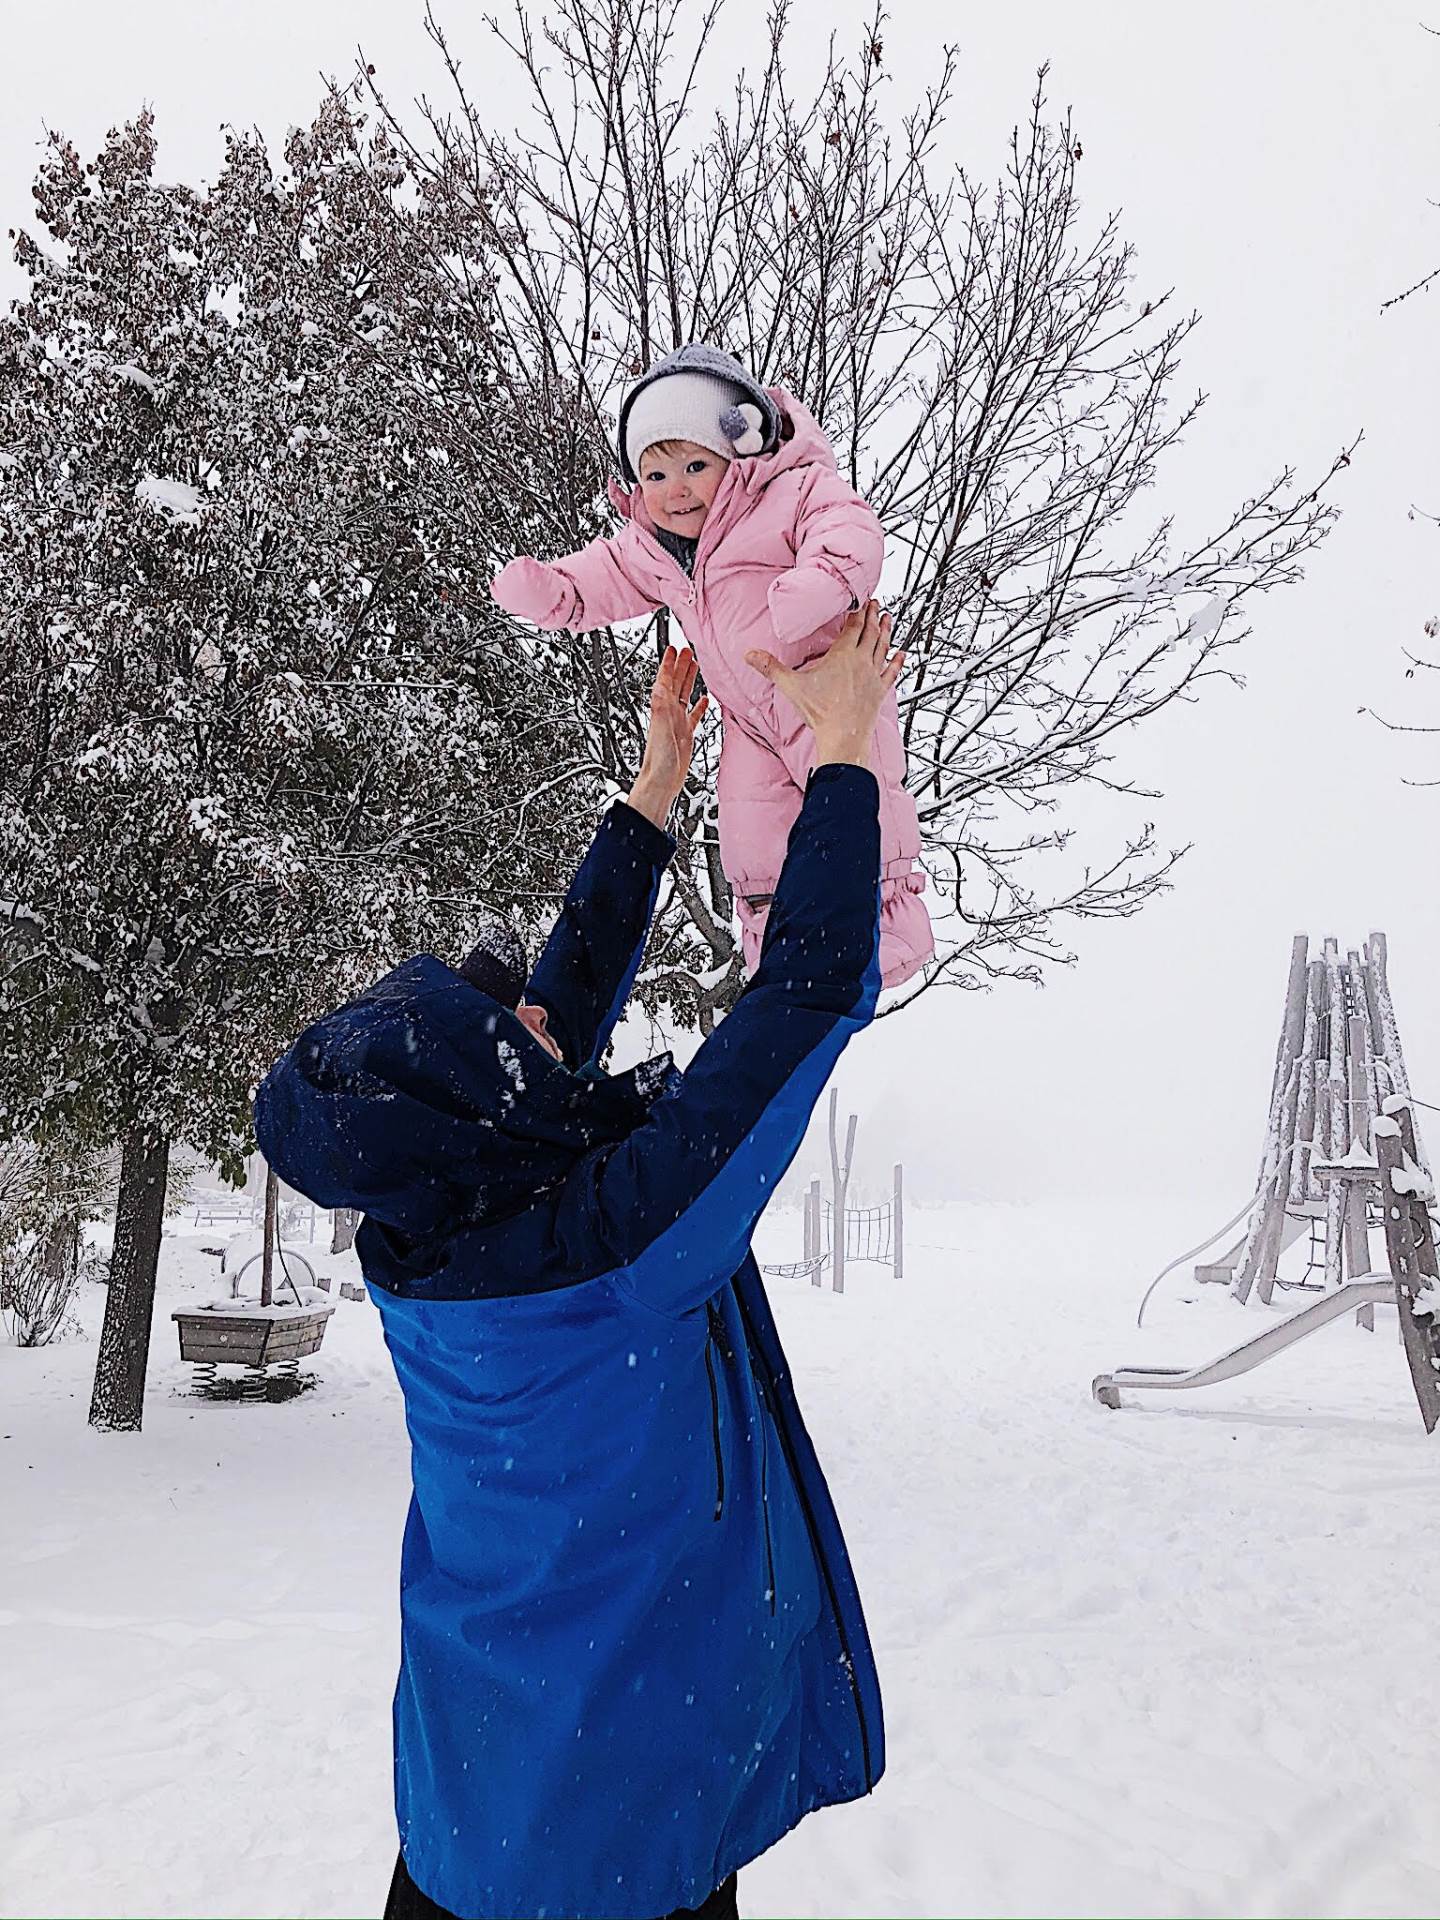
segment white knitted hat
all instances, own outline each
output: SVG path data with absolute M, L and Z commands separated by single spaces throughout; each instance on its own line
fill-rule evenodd
M 727 459 L 762 452 L 764 443 L 762 411 L 747 399 L 744 388 L 715 374 L 678 369 L 636 390 L 625 415 L 625 452 L 631 468 L 638 473 L 644 450 L 665 440 L 691 441 Z

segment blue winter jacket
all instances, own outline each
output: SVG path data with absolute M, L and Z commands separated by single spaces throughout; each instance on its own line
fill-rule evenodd
M 558 1066 L 517 1021 L 436 959 L 422 955 L 307 1031 L 268 1075 L 255 1104 L 261 1149 L 283 1179 L 323 1204 L 363 1209 L 358 1249 L 404 1394 L 414 1485 L 401 1565 L 402 1661 L 395 1704 L 397 1814 L 408 1873 L 429 1898 L 462 1917 L 641 1920 L 700 1902 L 813 1809 L 868 1793 L 884 1765 L 880 1696 L 856 1585 L 749 1244 L 753 1226 L 798 1147 L 814 1104 L 848 1038 L 872 1017 L 878 986 L 878 788 L 866 770 L 833 764 L 815 771 L 791 838 L 756 976 L 683 1075 L 605 1077 L 593 1066 L 632 984 L 671 841 L 623 804 L 603 822 L 525 992 L 547 1010 L 567 1065 Z

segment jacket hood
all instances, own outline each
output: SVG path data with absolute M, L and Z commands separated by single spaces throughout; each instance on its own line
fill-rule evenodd
M 777 475 L 799 467 L 818 466 L 834 472 L 838 466 L 831 443 L 814 415 L 785 388 L 777 387 L 760 389 L 779 420 L 779 439 L 769 452 L 734 460 L 723 484 L 735 484 L 752 493 L 761 491 Z M 625 481 L 611 479 L 607 490 L 611 503 L 624 519 L 633 519 L 648 528 L 652 525 L 638 481 L 631 480 L 622 460 Z M 624 412 L 622 407 L 620 433 L 624 434 Z
M 675 1074 L 668 1054 L 613 1078 L 591 1067 L 574 1074 L 550 1057 L 516 1017 L 432 955 L 421 955 L 399 966 L 361 997 L 308 1027 L 263 1079 L 254 1104 L 259 1149 L 283 1181 L 327 1209 L 348 1206 L 414 1239 L 504 1215 L 564 1178 L 584 1152 L 628 1137 Z

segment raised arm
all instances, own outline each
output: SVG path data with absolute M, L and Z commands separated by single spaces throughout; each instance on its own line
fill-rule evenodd
M 684 1312 L 708 1297 L 740 1266 L 756 1221 L 798 1148 L 814 1106 L 846 1041 L 872 1018 L 879 987 L 877 947 L 880 851 L 877 782 L 864 763 L 878 705 L 898 675 L 900 659 L 888 657 L 888 625 L 873 608 L 846 628 L 823 662 L 801 679 L 820 754 L 781 871 L 758 970 L 733 1012 L 699 1050 L 676 1091 L 659 1100 L 644 1125 L 622 1143 L 583 1161 L 557 1198 L 552 1228 L 561 1265 L 568 1271 L 624 1271 L 624 1283 L 643 1304 L 663 1312 Z M 839 685 L 831 711 L 820 711 Z
M 640 962 L 663 871 L 676 846 L 670 835 L 627 803 L 617 802 L 605 817 L 580 868 L 525 989 L 525 1000 L 543 1005 L 567 1066 L 573 1070 L 599 1057 L 623 1008 Z
M 491 583 L 491 595 L 504 610 L 543 629 L 565 629 L 578 632 L 634 618 L 654 610 L 657 603 L 642 591 L 625 568 L 612 539 L 599 538 L 577 552 L 546 563 L 524 555 L 508 563 Z
M 641 769 L 627 802 L 617 803 L 607 815 L 571 887 L 559 917 L 526 988 L 526 999 L 544 1006 L 565 1061 L 572 1070 L 599 1057 L 623 1008 L 640 962 L 662 872 L 676 844 L 663 828 L 690 766 L 694 737 L 709 701 L 692 699 L 698 669 L 692 654 L 668 648 L 652 684 L 645 753 Z

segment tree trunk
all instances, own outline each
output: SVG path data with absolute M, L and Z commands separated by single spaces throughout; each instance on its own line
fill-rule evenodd
M 89 1418 L 91 1426 L 103 1431 L 139 1431 L 142 1423 L 143 1400 L 166 1191 L 170 1142 L 137 1127 L 123 1141 L 114 1248 Z
M 361 1216 L 359 1209 L 345 1208 L 336 1208 L 332 1215 L 332 1238 L 330 1252 L 334 1255 L 349 1251 L 353 1245 Z

